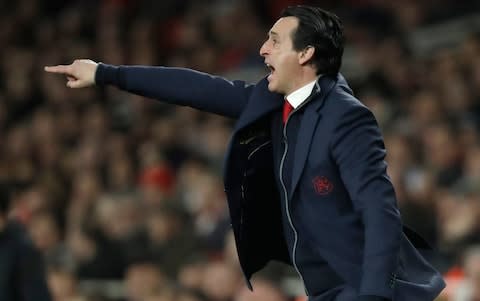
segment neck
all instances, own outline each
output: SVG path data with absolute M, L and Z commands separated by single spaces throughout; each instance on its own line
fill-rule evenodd
M 288 91 L 285 91 L 285 95 L 288 95 L 295 91 L 312 82 L 313 81 L 317 80 L 318 77 L 315 71 L 315 70 L 308 68 L 310 69 L 303 70 L 296 76 L 293 78 L 296 79 L 292 81 L 292 85 L 289 87 Z

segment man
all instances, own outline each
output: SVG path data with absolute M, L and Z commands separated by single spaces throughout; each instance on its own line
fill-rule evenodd
M 67 87 L 78 88 L 93 85 L 113 85 L 130 92 L 231 117 L 237 119 L 226 157 L 224 181 L 240 263 L 248 284 L 252 274 L 262 268 L 270 260 L 277 260 L 292 264 L 302 279 L 310 301 L 336 300 L 340 301 L 365 300 L 425 301 L 434 299 L 444 287 L 443 279 L 422 257 L 404 234 L 393 187 L 386 173 L 385 151 L 380 131 L 372 113 L 354 97 L 344 78 L 339 74 L 344 42 L 342 26 L 337 16 L 319 8 L 304 6 L 288 7 L 269 32 L 260 52 L 271 72 L 268 76 L 253 86 L 240 81 L 231 82 L 221 78 L 186 69 L 160 67 L 118 66 L 99 64 L 89 60 L 76 60 L 73 64 L 46 67 L 46 71 L 68 75 Z
M 47 287 L 45 271 L 42 256 L 39 251 L 35 249 L 24 228 L 19 224 L 12 220 L 7 220 L 7 215 L 10 199 L 9 191 L 7 185 L 0 183 L 0 300 L 23 301 L 49 301 L 51 298 Z

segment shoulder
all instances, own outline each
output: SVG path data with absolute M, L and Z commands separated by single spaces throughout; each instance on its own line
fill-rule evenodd
M 337 118 L 346 115 L 354 113 L 361 113 L 373 116 L 369 108 L 358 99 L 354 94 L 347 82 L 341 74 L 339 74 L 335 85 L 332 90 L 327 97 L 325 101 L 325 109 L 328 113 Z
M 24 226 L 18 222 L 14 221 L 9 221 L 5 229 L 5 237 L 16 250 L 20 255 L 27 253 L 35 249 L 33 242 L 28 234 L 28 233 Z

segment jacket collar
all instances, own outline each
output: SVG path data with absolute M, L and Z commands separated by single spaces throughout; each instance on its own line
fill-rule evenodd
M 258 82 L 251 95 L 246 107 L 235 125 L 233 132 L 235 133 L 264 116 L 273 111 L 281 108 L 284 100 L 284 96 L 280 94 L 271 92 L 268 89 L 268 82 L 265 78 Z M 312 105 L 317 112 L 323 105 L 326 96 L 337 82 L 341 85 L 348 87 L 346 82 L 342 75 L 338 74 L 337 76 L 322 75 L 317 81 L 311 95 L 306 99 L 309 101 L 313 101 Z
M 268 82 L 265 77 L 256 85 L 244 110 L 240 117 L 237 121 L 234 128 L 234 133 L 238 131 L 269 113 L 275 110 L 280 108 L 283 104 L 283 95 L 276 93 L 270 92 L 268 89 Z

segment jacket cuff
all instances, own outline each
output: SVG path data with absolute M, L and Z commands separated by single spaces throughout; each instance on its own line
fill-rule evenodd
M 393 294 L 396 283 L 397 274 L 393 272 L 396 268 L 397 264 L 395 257 L 388 254 L 381 257 L 377 256 L 373 258 L 366 259 L 363 268 L 364 270 L 359 291 L 359 296 L 378 296 L 389 299 L 393 299 Z
M 96 70 L 94 79 L 96 85 L 118 85 L 119 83 L 119 67 L 117 66 L 100 63 L 99 63 Z

